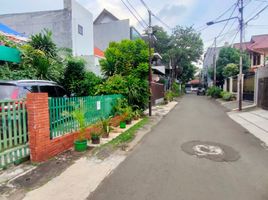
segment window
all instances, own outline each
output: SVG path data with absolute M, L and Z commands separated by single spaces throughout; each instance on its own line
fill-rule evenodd
M 38 86 L 22 86 L 20 87 L 19 98 L 25 98 L 28 92 L 29 93 L 36 93 L 40 92 L 38 90 Z
M 51 97 L 57 97 L 57 92 L 56 94 L 55 86 L 40 86 L 40 92 L 47 93 L 48 93 L 48 96 Z
M 83 35 L 83 26 L 79 25 L 78 26 L 78 33 L 81 35 Z
M 56 87 L 57 91 L 58 97 L 67 97 L 67 91 L 66 93 L 65 89 L 62 88 L 58 86 Z
M 253 65 L 255 66 L 256 65 L 260 65 L 260 63 L 261 59 L 260 54 L 254 53 L 253 56 Z

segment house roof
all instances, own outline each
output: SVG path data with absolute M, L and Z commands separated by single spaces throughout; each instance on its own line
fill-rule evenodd
M 104 52 L 98 48 L 96 47 L 94 47 L 94 56 L 100 57 L 101 58 L 105 58 Z
M 200 84 L 200 80 L 195 79 L 190 81 L 187 83 L 194 85 Z
M 6 34 L 15 36 L 26 37 L 24 35 L 16 31 L 5 25 L 1 23 L 0 24 L 0 31 Z
M 119 19 L 110 12 L 108 10 L 104 9 L 103 10 L 97 17 L 94 21 L 94 24 L 99 24 L 104 23 L 103 20 L 106 16 L 107 17 L 112 21 L 118 21 Z
M 247 50 L 257 52 L 262 52 L 260 53 L 266 52 L 267 54 L 268 50 L 268 34 L 264 34 L 266 35 L 255 35 L 251 37 L 251 41 L 250 42 L 246 42 L 242 44 L 243 50 Z M 237 44 L 234 44 L 234 48 L 238 48 L 240 47 L 239 43 L 235 43 Z

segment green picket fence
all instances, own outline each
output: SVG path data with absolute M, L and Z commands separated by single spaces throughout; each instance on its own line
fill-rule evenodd
M 29 155 L 27 125 L 26 100 L 10 100 L 8 101 L 0 101 L 0 169 L 6 166 L 9 164 L 18 162 L 22 159 L 29 156 Z
M 123 97 L 120 95 L 105 95 L 103 96 L 92 96 L 82 97 L 60 98 L 49 98 L 49 104 L 50 126 L 50 133 L 51 139 L 62 136 L 62 135 L 76 131 L 79 129 L 77 122 L 72 118 L 71 113 L 79 106 L 83 106 L 85 113 L 86 124 L 89 125 L 96 122 L 102 118 L 106 118 L 110 116 L 113 105 L 118 99 Z

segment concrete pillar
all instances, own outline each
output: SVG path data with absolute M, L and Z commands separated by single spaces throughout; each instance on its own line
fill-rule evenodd
M 223 90 L 226 91 L 227 91 L 227 79 L 224 79 L 224 83 Z
M 230 81 L 229 86 L 229 92 L 232 93 L 233 93 L 233 77 L 229 77 L 230 80 L 228 81 Z
M 258 105 L 258 93 L 259 87 L 258 89 L 259 83 L 259 69 L 257 69 L 255 73 L 254 89 L 254 104 L 257 105 Z

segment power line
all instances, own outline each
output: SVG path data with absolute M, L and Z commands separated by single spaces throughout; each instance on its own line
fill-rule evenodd
M 121 0 L 121 1 L 130 12 L 135 18 L 144 29 L 146 29 L 146 26 L 145 28 L 144 24 L 142 24 L 142 23 L 138 18 L 128 6 L 123 0 Z
M 236 9 L 238 2 L 237 2 L 233 4 L 227 9 L 219 16 L 212 21 L 216 21 L 223 17 L 225 15 L 235 6 Z M 197 32 L 200 32 L 208 28 L 210 26 L 206 25 L 202 25 L 204 26 L 201 26 L 195 29 L 197 29 Z M 199 29 L 201 30 L 198 30 Z
M 152 14 L 153 18 L 154 17 L 161 23 L 169 29 L 172 30 L 172 28 L 164 22 L 158 17 L 153 13 Z
M 169 29 L 172 30 L 172 28 L 164 22 L 162 22 L 164 21 L 160 19 L 157 15 L 153 13 L 146 3 L 142 0 L 140 0 L 144 7 L 150 12 L 151 12 L 152 16 L 156 18 L 154 19 L 156 19 L 162 24 Z
M 143 0 L 140 0 L 141 2 L 148 11 L 151 11 L 147 5 Z
M 258 15 L 268 8 L 268 5 L 267 5 L 263 8 L 252 17 L 245 22 L 245 24 L 246 24 L 251 21 L 255 19 Z
M 131 7 L 138 16 L 143 22 L 147 27 L 148 25 L 147 23 L 143 18 L 135 8 L 130 2 L 129 0 L 126 0 Z

